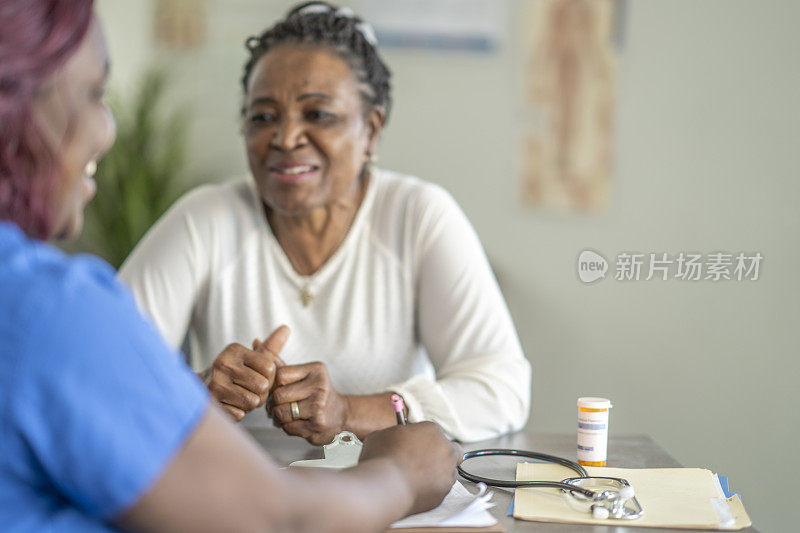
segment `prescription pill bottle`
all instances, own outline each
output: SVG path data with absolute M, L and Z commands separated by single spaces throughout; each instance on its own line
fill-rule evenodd
M 578 411 L 577 454 L 578 464 L 585 466 L 606 466 L 609 410 L 612 406 L 610 400 L 604 398 L 590 397 L 581 397 L 577 401 Z

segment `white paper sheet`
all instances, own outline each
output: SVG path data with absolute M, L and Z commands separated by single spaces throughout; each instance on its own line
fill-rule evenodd
M 478 494 L 472 494 L 457 480 L 448 494 L 440 505 L 434 509 L 420 514 L 412 515 L 392 524 L 391 528 L 426 527 L 482 527 L 494 525 L 498 521 L 487 510 L 495 505 L 490 502 L 494 492 L 487 491 L 485 485 L 480 484 L 480 490 Z

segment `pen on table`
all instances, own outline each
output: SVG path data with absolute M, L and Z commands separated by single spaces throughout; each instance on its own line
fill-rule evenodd
M 391 399 L 397 422 L 398 425 L 406 425 L 407 423 L 405 412 L 405 407 L 403 399 L 397 394 L 392 394 Z

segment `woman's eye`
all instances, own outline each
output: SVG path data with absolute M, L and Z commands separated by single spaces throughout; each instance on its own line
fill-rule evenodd
M 106 88 L 107 87 L 103 86 L 94 88 L 90 91 L 90 98 L 94 101 L 101 102 L 105 99 L 106 95 Z
M 334 117 L 334 114 L 321 110 L 312 110 L 308 112 L 307 111 L 306 115 L 309 120 L 316 121 L 323 121 L 328 120 Z
M 254 114 L 250 116 L 249 121 L 252 123 L 269 123 L 274 121 L 274 115 L 270 113 L 257 113 L 259 114 Z

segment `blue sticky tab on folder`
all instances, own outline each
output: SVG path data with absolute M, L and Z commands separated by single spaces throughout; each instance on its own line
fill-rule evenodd
M 726 498 L 729 498 L 735 494 L 734 492 L 729 489 L 729 485 L 727 476 L 719 475 L 718 473 L 718 477 L 721 487 Z
M 515 496 L 512 496 L 512 498 L 509 506 L 506 513 L 507 516 L 513 516 L 514 508 L 514 500 Z

